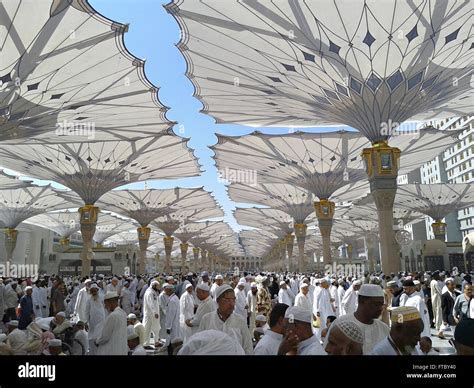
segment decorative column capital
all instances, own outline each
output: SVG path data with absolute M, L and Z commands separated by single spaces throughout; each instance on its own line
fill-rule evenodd
M 369 180 L 385 177 L 392 178 L 396 178 L 398 174 L 400 156 L 401 152 L 398 148 L 389 146 L 387 141 L 381 141 L 379 142 L 373 143 L 373 147 L 363 149 L 362 154 Z
M 294 226 L 294 232 L 297 239 L 299 242 L 301 239 L 305 239 L 307 230 L 307 225 L 303 223 L 295 223 Z
M 137 228 L 138 238 L 140 240 L 146 240 L 148 241 L 150 237 L 151 229 L 150 227 L 139 227 Z
M 16 242 L 18 235 L 18 230 L 17 230 L 14 228 L 5 228 L 4 231 L 5 237 L 7 240 L 14 241 Z
M 322 199 L 322 200 L 314 202 L 314 207 L 316 215 L 318 219 L 319 220 L 330 220 L 334 217 L 335 207 L 335 203 L 331 201 L 324 199 Z
M 99 207 L 92 205 L 90 205 L 86 204 L 85 206 L 79 208 L 78 212 L 80 213 L 80 221 L 81 225 L 90 225 L 90 224 L 94 225 L 97 223 L 98 215 L 100 211 Z
M 446 228 L 447 224 L 438 220 L 435 221 L 435 222 L 431 224 L 433 230 L 433 234 L 434 234 L 436 239 L 443 241 L 445 241 L 446 232 Z
M 185 242 L 180 244 L 180 249 L 182 253 L 185 252 L 183 253 L 187 253 L 189 246 L 189 244 Z

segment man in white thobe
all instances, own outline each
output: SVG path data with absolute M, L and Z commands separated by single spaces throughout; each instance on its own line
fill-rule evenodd
M 358 303 L 358 290 L 360 289 L 362 282 L 359 280 L 355 280 L 351 286 L 345 291 L 344 296 L 341 302 L 341 310 L 340 315 L 344 315 L 353 313 L 356 311 Z
M 321 279 L 320 285 L 321 289 L 317 294 L 313 303 L 313 314 L 320 319 L 320 329 L 322 330 L 326 328 L 326 321 L 328 316 L 334 316 L 335 314 L 334 308 L 331 301 L 331 297 L 328 289 L 329 287 L 329 282 L 325 279 Z
M 169 355 L 172 355 L 173 348 L 172 347 L 173 341 L 180 338 L 180 301 L 175 293 L 175 289 L 174 285 L 170 284 L 165 284 L 164 287 L 165 291 L 169 298 L 168 298 L 166 310 L 166 320 L 165 324 L 166 330 L 166 341 L 165 346 L 167 346 Z
M 277 303 L 272 309 L 269 319 L 269 329 L 265 331 L 264 335 L 261 338 L 255 347 L 253 354 L 256 355 L 278 355 L 278 350 L 283 339 L 284 330 L 284 318 L 286 310 L 290 307 L 285 304 Z
M 211 296 L 215 302 L 216 298 L 215 293 L 218 287 L 222 285 L 224 283 L 224 279 L 222 275 L 218 274 L 215 278 L 215 282 L 212 285 L 210 290 Z
M 415 285 L 412 280 L 405 280 L 403 283 L 404 294 L 401 295 L 400 300 L 400 306 L 408 306 L 415 307 L 418 311 L 422 320 L 424 327 L 421 336 L 424 337 L 430 337 L 431 335 L 429 313 L 423 297 L 420 296 L 419 292 L 416 291 Z
M 205 314 L 201 320 L 199 328 L 199 332 L 206 330 L 217 330 L 226 333 L 236 340 L 241 345 L 244 350 L 246 355 L 250 355 L 253 353 L 253 349 L 251 335 L 246 323 L 240 316 L 234 313 L 235 300 L 235 292 L 229 285 L 224 284 L 216 289 L 216 298 L 218 307 L 216 311 Z
M 433 315 L 433 319 L 435 327 L 438 333 L 438 334 L 442 332 L 440 330 L 443 323 L 441 299 L 442 295 L 442 289 L 440 286 L 440 282 L 439 271 L 435 271 L 432 276 L 432 279 L 430 283 L 431 299 Z
M 154 335 L 154 342 L 157 342 L 159 338 L 160 327 L 159 312 L 159 304 L 158 299 L 159 281 L 152 281 L 150 285 L 147 289 L 144 296 L 143 301 L 143 323 L 145 327 L 145 344 L 148 344 L 151 338 L 152 331 Z
M 370 354 L 375 345 L 388 336 L 390 329 L 387 325 L 378 318 L 381 315 L 385 301 L 384 292 L 380 285 L 372 284 L 363 284 L 358 293 L 358 304 L 357 309 L 353 314 L 348 314 L 343 318 L 357 323 L 362 330 L 364 334 L 363 354 L 365 355 Z
M 294 295 L 296 295 L 299 291 L 299 284 L 300 284 L 299 280 L 298 280 L 296 275 L 293 275 L 293 278 L 290 279 L 290 287 Z M 281 303 L 280 301 L 279 303 Z M 290 304 L 289 306 L 291 306 Z
M 400 306 L 391 310 L 391 327 L 389 335 L 384 339 L 374 346 L 371 355 L 420 355 L 417 349 L 417 345 L 420 340 L 420 336 L 424 325 L 419 312 L 416 307 L 408 306 Z
M 131 294 L 131 300 L 132 306 L 135 306 L 136 300 L 137 289 L 138 283 L 138 279 L 137 277 L 133 277 L 133 279 L 130 283 L 129 290 Z
M 295 302 L 295 306 L 301 307 L 302 308 L 308 311 L 313 315 L 313 304 L 309 297 L 309 285 L 306 283 L 301 283 L 300 286 L 300 292 L 296 295 Z
M 184 343 L 192 334 L 192 328 L 186 325 L 186 321 L 191 319 L 194 314 L 194 306 L 193 285 L 188 282 L 185 286 L 185 292 L 181 295 L 180 300 L 180 319 L 181 337 Z
M 121 290 L 120 297 L 120 305 L 127 315 L 133 312 L 134 306 L 133 308 L 132 298 L 132 294 L 129 289 L 130 283 L 127 281 L 125 281 Z
M 48 316 L 43 316 L 43 310 L 42 306 L 43 304 L 41 288 L 41 280 L 37 280 L 33 286 L 32 296 L 32 300 L 34 312 L 36 318 L 43 318 Z M 3 310 L 0 310 L 0 315 L 3 315 Z M 1 321 L 1 316 L 0 319 Z
M 84 287 L 79 290 L 74 308 L 74 313 L 76 317 L 76 322 L 79 321 L 86 322 L 85 312 L 87 301 L 90 296 L 90 288 L 92 284 L 91 279 L 86 279 L 84 283 Z
M 289 292 L 288 287 L 285 281 L 280 281 L 280 289 L 278 295 L 278 303 L 283 303 L 289 306 L 292 306 L 293 304 L 291 296 Z
M 127 323 L 129 326 L 133 326 L 133 327 L 135 331 L 138 335 L 139 337 L 139 341 L 140 345 L 144 345 L 146 341 L 145 326 L 139 321 L 134 313 L 130 313 L 127 317 Z
M 127 316 L 123 310 L 118 306 L 119 300 L 119 295 L 114 290 L 106 294 L 104 298 L 104 304 L 106 308 L 110 313 L 106 319 L 100 336 L 94 341 L 94 345 L 98 347 L 97 352 L 98 355 L 127 355 L 128 351 L 127 338 Z
M 313 333 L 312 326 L 312 316 L 311 312 L 296 306 L 288 308 L 285 312 L 284 320 L 285 336 L 281 343 L 278 351 L 278 355 L 284 355 L 288 354 L 299 355 L 326 355 L 326 354 L 321 345 L 317 336 Z
M 85 316 L 85 322 L 88 326 L 89 355 L 97 355 L 97 348 L 94 344 L 94 341 L 100 336 L 105 320 L 105 313 L 106 313 L 103 300 L 103 295 L 99 292 L 99 288 L 96 284 L 92 284 L 90 290 L 91 294 L 86 303 Z
M 165 292 L 164 287 L 158 298 L 160 310 L 160 329 L 159 338 L 161 339 L 166 338 L 166 311 L 169 298 L 169 297 Z
M 344 280 L 342 279 L 338 279 L 338 285 L 336 293 L 336 300 L 335 304 L 337 307 L 336 306 L 336 311 L 337 317 L 341 316 L 342 315 L 341 310 L 342 312 L 342 301 L 344 297 L 345 291 L 344 286 L 343 288 Z
M 245 282 L 240 281 L 234 290 L 236 301 L 234 312 L 235 313 L 239 315 L 243 318 L 245 322 L 247 322 L 248 310 L 247 300 L 245 292 Z
M 191 335 L 198 332 L 199 326 L 203 316 L 208 313 L 216 310 L 216 304 L 210 295 L 210 286 L 206 283 L 199 283 L 196 288 L 196 295 L 200 302 L 196 312 L 191 319 L 188 319 L 185 323 L 191 330 Z
M 250 290 L 247 294 L 247 302 L 249 314 L 249 328 L 251 333 L 253 333 L 254 329 L 255 329 L 256 325 L 255 321 L 257 313 L 257 292 L 258 290 L 257 285 L 254 281 L 253 283 L 252 281 Z

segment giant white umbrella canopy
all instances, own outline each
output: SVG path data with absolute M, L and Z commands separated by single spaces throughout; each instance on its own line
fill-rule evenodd
M 192 222 L 186 223 L 180 226 L 173 234 L 176 237 L 181 241 L 180 247 L 181 257 L 181 270 L 184 274 L 188 268 L 185 268 L 187 257 L 187 252 L 189 247 L 189 243 L 193 237 L 201 235 L 201 234 L 214 226 L 218 226 L 221 221 L 206 221 L 204 222 Z M 193 249 L 193 255 L 194 259 L 193 263 L 191 263 L 194 268 L 198 264 L 199 254 L 199 248 L 195 246 Z
M 208 240 L 220 235 L 229 235 L 233 233 L 232 229 L 230 228 L 228 224 L 222 221 L 205 221 L 207 227 L 198 234 L 194 235 L 189 238 L 189 242 L 193 244 L 193 252 L 195 259 L 199 259 L 199 253 L 202 253 L 199 262 L 198 260 L 199 269 L 209 269 L 212 264 L 210 261 L 211 258 L 207 249 L 203 246 L 206 245 Z
M 445 242 L 446 225 L 442 220 L 451 213 L 473 205 L 474 203 L 474 185 L 470 184 L 449 184 L 445 183 L 431 184 L 417 184 L 400 185 L 395 198 L 395 205 L 408 210 L 413 210 L 431 217 L 435 221 L 432 224 L 433 231 L 435 238 Z
M 85 205 L 79 209 L 81 216 L 81 230 L 84 242 L 82 256 L 82 270 L 85 276 L 90 271 L 91 247 L 99 210 L 94 204 L 102 195 L 116 187 L 139 181 L 154 179 L 174 179 L 199 175 L 199 166 L 192 150 L 187 147 L 187 140 L 177 136 L 170 130 L 153 137 L 129 140 L 101 142 L 93 141 L 86 143 L 19 145 L 0 145 L 0 164 L 13 170 L 21 172 L 40 179 L 55 181 L 71 189 L 70 197 L 77 198 L 74 192 L 80 197 Z
M 0 170 L 0 190 L 5 189 L 11 189 L 23 187 L 31 186 L 32 182 L 33 181 L 21 180 L 20 180 L 18 176 L 12 175 L 6 173 L 2 170 Z
M 25 223 L 42 227 L 53 231 L 60 236 L 60 244 L 67 248 L 69 244 L 70 236 L 80 230 L 79 214 L 78 214 L 77 210 L 62 210 L 38 215 L 30 218 L 25 221 Z
M 202 111 L 214 117 L 218 123 L 227 122 L 256 126 L 306 126 L 344 124 L 359 130 L 373 144 L 362 152 L 378 211 L 381 242 L 382 266 L 385 272 L 399 271 L 397 252 L 392 251 L 393 237 L 391 210 L 396 191 L 400 149 L 387 144 L 399 124 L 410 119 L 417 120 L 472 114 L 471 61 L 472 36 L 470 3 L 450 0 L 432 4 L 431 0 L 412 2 L 385 1 L 381 2 L 353 1 L 276 2 L 266 1 L 217 2 L 213 1 L 173 0 L 166 7 L 178 22 L 182 32 L 178 46 L 187 63 L 187 75 L 195 87 L 194 95 L 203 103 Z
M 26 142 L 65 143 L 90 140 L 91 136 L 96 140 L 121 140 L 133 137 L 149 137 L 175 124 L 166 118 L 167 109 L 158 99 L 158 88 L 147 79 L 144 70 L 145 61 L 136 57 L 129 52 L 125 44 L 124 35 L 128 30 L 128 26 L 109 19 L 94 10 L 87 0 L 60 1 L 56 0 L 35 1 L 2 1 L 2 24 L 6 33 L 2 40 L 0 57 L 0 141 L 19 144 Z
M 5 240 L 5 246 L 7 254 L 7 262 L 10 262 L 16 245 L 18 234 L 16 227 L 22 222 L 34 216 L 56 210 L 77 207 L 78 203 L 66 201 L 61 195 L 60 191 L 52 188 L 50 185 L 44 186 L 36 186 L 32 185 L 30 186 L 13 189 L 8 189 L 0 190 L 0 217 L 1 223 L 4 228 Z
M 103 212 L 98 220 L 93 238 L 93 240 L 99 247 L 103 245 L 105 240 L 114 235 L 120 233 L 129 231 L 134 229 L 135 225 L 129 220 L 124 219 L 109 213 Z
M 237 208 L 234 212 L 234 216 L 239 224 L 250 226 L 256 228 L 263 229 L 274 234 L 278 238 L 269 254 L 276 257 L 283 262 L 286 260 L 286 254 L 288 251 L 288 258 L 292 256 L 294 238 L 292 234 L 294 230 L 293 219 L 290 215 L 280 210 L 271 208 Z M 293 270 L 292 262 L 290 260 L 288 264 L 290 270 Z
M 260 126 L 310 126 L 339 123 L 344 123 L 363 132 L 373 142 L 387 139 L 388 135 L 380 134 L 380 124 L 389 121 L 401 123 L 411 118 L 425 120 L 434 116 L 452 116 L 472 113 L 470 54 L 473 42 L 470 20 L 472 10 L 469 3 L 452 0 L 433 3 L 429 0 L 421 0 L 414 2 L 345 0 L 340 2 L 325 0 L 310 2 L 293 2 L 251 1 L 227 2 L 183 0 L 173 0 L 165 7 L 174 16 L 183 32 L 178 46 L 187 63 L 187 75 L 195 87 L 195 95 L 203 104 L 203 111 L 220 121 Z
M 165 272 L 169 272 L 171 263 L 171 252 L 174 239 L 172 236 L 176 230 L 187 223 L 191 222 L 202 221 L 223 216 L 224 213 L 210 193 L 206 192 L 206 196 L 201 198 L 199 203 L 176 211 L 167 215 L 156 218 L 151 224 L 162 230 L 165 234 L 164 240 L 166 252 L 165 261 Z
M 229 186 L 228 191 L 230 197 L 234 202 L 254 203 L 270 207 L 284 212 L 293 217 L 294 224 L 294 228 L 299 250 L 298 265 L 297 271 L 303 271 L 304 245 L 304 241 L 306 234 L 306 226 L 305 221 L 310 214 L 314 211 L 313 198 L 313 194 L 309 191 L 293 185 L 280 183 L 266 183 L 251 185 L 240 183 L 234 183 Z M 291 271 L 293 266 L 292 251 L 291 247 L 288 252 Z M 294 235 L 289 235 L 287 243 L 291 246 L 294 239 Z
M 114 190 L 109 192 L 102 196 L 98 204 L 102 208 L 122 214 L 135 220 L 140 225 L 137 230 L 139 238 L 141 256 L 140 265 L 140 273 L 145 273 L 146 251 L 151 230 L 148 226 L 153 220 L 159 217 L 167 215 L 177 210 L 187 208 L 194 208 L 201 205 L 201 200 L 205 202 L 209 200 L 209 193 L 204 190 L 203 187 L 191 188 L 183 188 L 177 187 L 170 189 L 128 190 Z
M 228 136 L 218 135 L 218 143 L 210 148 L 214 149 L 217 167 L 228 180 L 239 179 L 238 172 L 247 171 L 251 165 L 255 175 L 253 184 L 284 183 L 296 186 L 309 191 L 321 200 L 314 203 L 316 213 L 323 236 L 324 258 L 326 263 L 330 263 L 330 237 L 333 215 L 336 202 L 352 201 L 368 193 L 370 189 L 365 177 L 366 172 L 361 154 L 370 146 L 370 142 L 360 133 L 343 131 L 319 133 L 306 133 L 300 132 L 284 135 L 267 135 L 257 132 L 242 136 Z M 447 140 L 453 133 L 425 129 L 416 136 L 395 136 L 393 143 L 403 151 L 400 163 L 400 173 L 407 173 L 421 166 L 428 158 L 436 156 L 447 147 Z M 383 217 L 388 215 L 383 213 Z

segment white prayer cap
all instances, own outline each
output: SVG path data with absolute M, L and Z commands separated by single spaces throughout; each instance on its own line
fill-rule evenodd
M 48 346 L 51 347 L 61 347 L 62 345 L 62 341 L 59 339 L 51 339 L 50 341 L 49 339 Z
M 229 290 L 233 290 L 228 284 L 224 284 L 220 286 L 216 289 L 215 296 L 216 294 L 216 300 L 225 292 Z
M 3 333 L 0 333 L 0 343 L 2 343 L 6 341 L 7 337 L 7 335 Z
M 420 313 L 416 307 L 412 306 L 401 306 L 390 309 L 390 318 L 393 323 L 401 323 L 414 320 L 421 319 Z
M 26 286 L 28 287 L 25 287 L 24 291 L 26 292 L 26 291 L 34 289 L 30 286 Z
M 109 291 L 109 293 L 108 291 L 104 297 L 104 300 L 112 299 L 114 298 L 118 298 L 118 295 L 116 291 Z
M 90 287 L 90 289 L 99 289 L 99 286 L 95 283 L 93 283 Z
M 309 284 L 305 283 L 301 283 L 299 287 L 300 289 L 304 288 L 308 288 L 309 286 Z
M 192 272 L 188 272 L 187 276 L 193 276 L 193 273 Z
M 138 338 L 139 338 L 139 336 L 136 332 L 133 326 L 131 325 L 130 324 L 127 328 L 127 340 L 132 340 Z
M 255 320 L 261 322 L 267 322 L 267 320 L 265 316 L 261 314 L 260 314 L 256 316 Z
M 118 278 L 114 276 L 111 280 L 113 281 L 114 280 L 118 281 Z
M 245 277 L 241 277 L 239 280 L 239 284 L 240 282 L 245 283 L 246 281 Z
M 157 280 L 153 280 L 150 284 L 151 288 L 152 287 L 155 285 L 159 285 L 160 284 Z
M 185 289 L 192 288 L 192 284 L 191 283 L 187 283 L 185 287 Z
M 90 279 L 86 279 L 84 282 L 84 284 L 88 284 L 92 282 L 92 280 Z
M 50 323 L 53 319 L 53 317 L 50 317 L 46 318 L 41 318 L 36 321 L 35 321 L 39 327 L 43 330 L 50 330 Z
M 246 283 L 243 281 L 239 281 L 237 285 L 238 286 L 244 286 L 245 288 Z
M 312 323 L 312 315 L 310 311 L 301 307 L 297 306 L 292 306 L 287 309 L 285 313 L 285 319 L 293 319 L 299 321 L 308 323 Z
M 384 293 L 382 288 L 378 285 L 374 284 L 363 284 L 360 289 L 359 292 L 359 296 L 374 297 L 384 297 Z
M 420 281 L 418 280 L 414 280 L 415 287 L 416 285 L 420 285 Z
M 280 281 L 279 285 L 281 286 L 286 284 L 286 282 L 282 280 L 283 281 Z
M 164 289 L 174 289 L 175 287 L 173 284 L 165 283 L 163 286 Z
M 209 273 L 207 271 L 203 271 L 201 274 L 202 277 L 207 276 L 209 276 Z
M 324 278 L 321 278 L 320 281 L 320 283 L 329 283 L 328 279 Z
M 355 285 L 362 285 L 362 281 L 360 280 L 354 280 L 352 284 Z
M 338 278 L 338 283 L 341 284 L 345 283 L 344 282 L 344 281 L 341 277 L 339 280 Z
M 364 334 L 360 326 L 355 322 L 349 319 L 349 315 L 345 315 L 338 318 L 333 322 L 329 330 L 331 331 L 335 327 L 339 329 L 346 337 L 357 343 L 362 344 L 364 343 Z M 331 335 L 329 332 L 327 336 Z
M 167 276 L 166 279 L 166 281 L 174 280 L 174 277 L 172 276 Z
M 209 292 L 210 290 L 210 288 L 207 283 L 203 282 L 202 282 L 198 284 L 197 289 L 198 289 Z
M 224 279 L 222 275 L 218 274 L 220 275 L 216 275 L 215 278 L 215 280 L 223 280 Z
M 204 330 L 193 335 L 189 338 L 178 353 L 178 355 L 246 355 L 241 345 L 233 338 L 223 332 L 215 330 Z
M 445 284 L 447 284 L 449 282 L 455 282 L 454 278 L 450 277 L 445 279 Z
M 18 327 L 19 323 L 18 320 L 12 320 L 8 322 L 7 325 L 7 326 L 11 326 Z
M 254 282 L 251 283 L 251 288 L 257 288 L 257 284 Z
M 137 319 L 136 315 L 134 313 L 130 313 L 129 315 L 128 313 L 127 319 Z
M 61 311 L 62 312 L 58 312 L 56 315 L 56 316 L 60 316 L 64 318 L 66 318 L 66 316 L 65 312 Z
M 395 281 L 391 281 L 387 282 L 387 287 L 389 288 L 393 288 L 398 286 L 398 283 Z

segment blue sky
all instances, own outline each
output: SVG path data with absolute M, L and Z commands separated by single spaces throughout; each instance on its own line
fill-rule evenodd
M 252 132 L 253 128 L 237 125 L 215 124 L 213 119 L 209 116 L 199 113 L 202 105 L 196 98 L 192 97 L 193 86 L 185 76 L 186 66 L 184 59 L 175 45 L 180 39 L 180 30 L 173 17 L 166 12 L 162 5 L 168 1 L 154 0 L 89 0 L 91 5 L 99 12 L 106 17 L 121 23 L 129 23 L 129 30 L 125 35 L 125 42 L 128 49 L 135 56 L 146 60 L 145 71 L 149 80 L 160 88 L 159 97 L 162 103 L 171 108 L 167 114 L 168 119 L 179 122 L 174 128 L 175 133 L 181 136 L 190 138 L 189 146 L 194 149 L 204 172 L 200 177 L 168 181 L 147 181 L 148 188 L 168 188 L 178 186 L 188 187 L 203 186 L 207 190 L 212 192 L 225 212 L 225 220 L 236 232 L 241 229 L 232 216 L 232 211 L 235 207 L 234 203 L 228 197 L 225 185 L 218 181 L 217 170 L 211 157 L 214 153 L 207 147 L 215 144 L 217 140 L 214 132 L 230 135 L 240 135 Z M 288 133 L 289 128 L 259 128 L 259 131 L 267 133 Z M 127 188 L 144 189 L 144 182 L 127 185 Z M 318 127 L 318 131 L 324 130 Z

